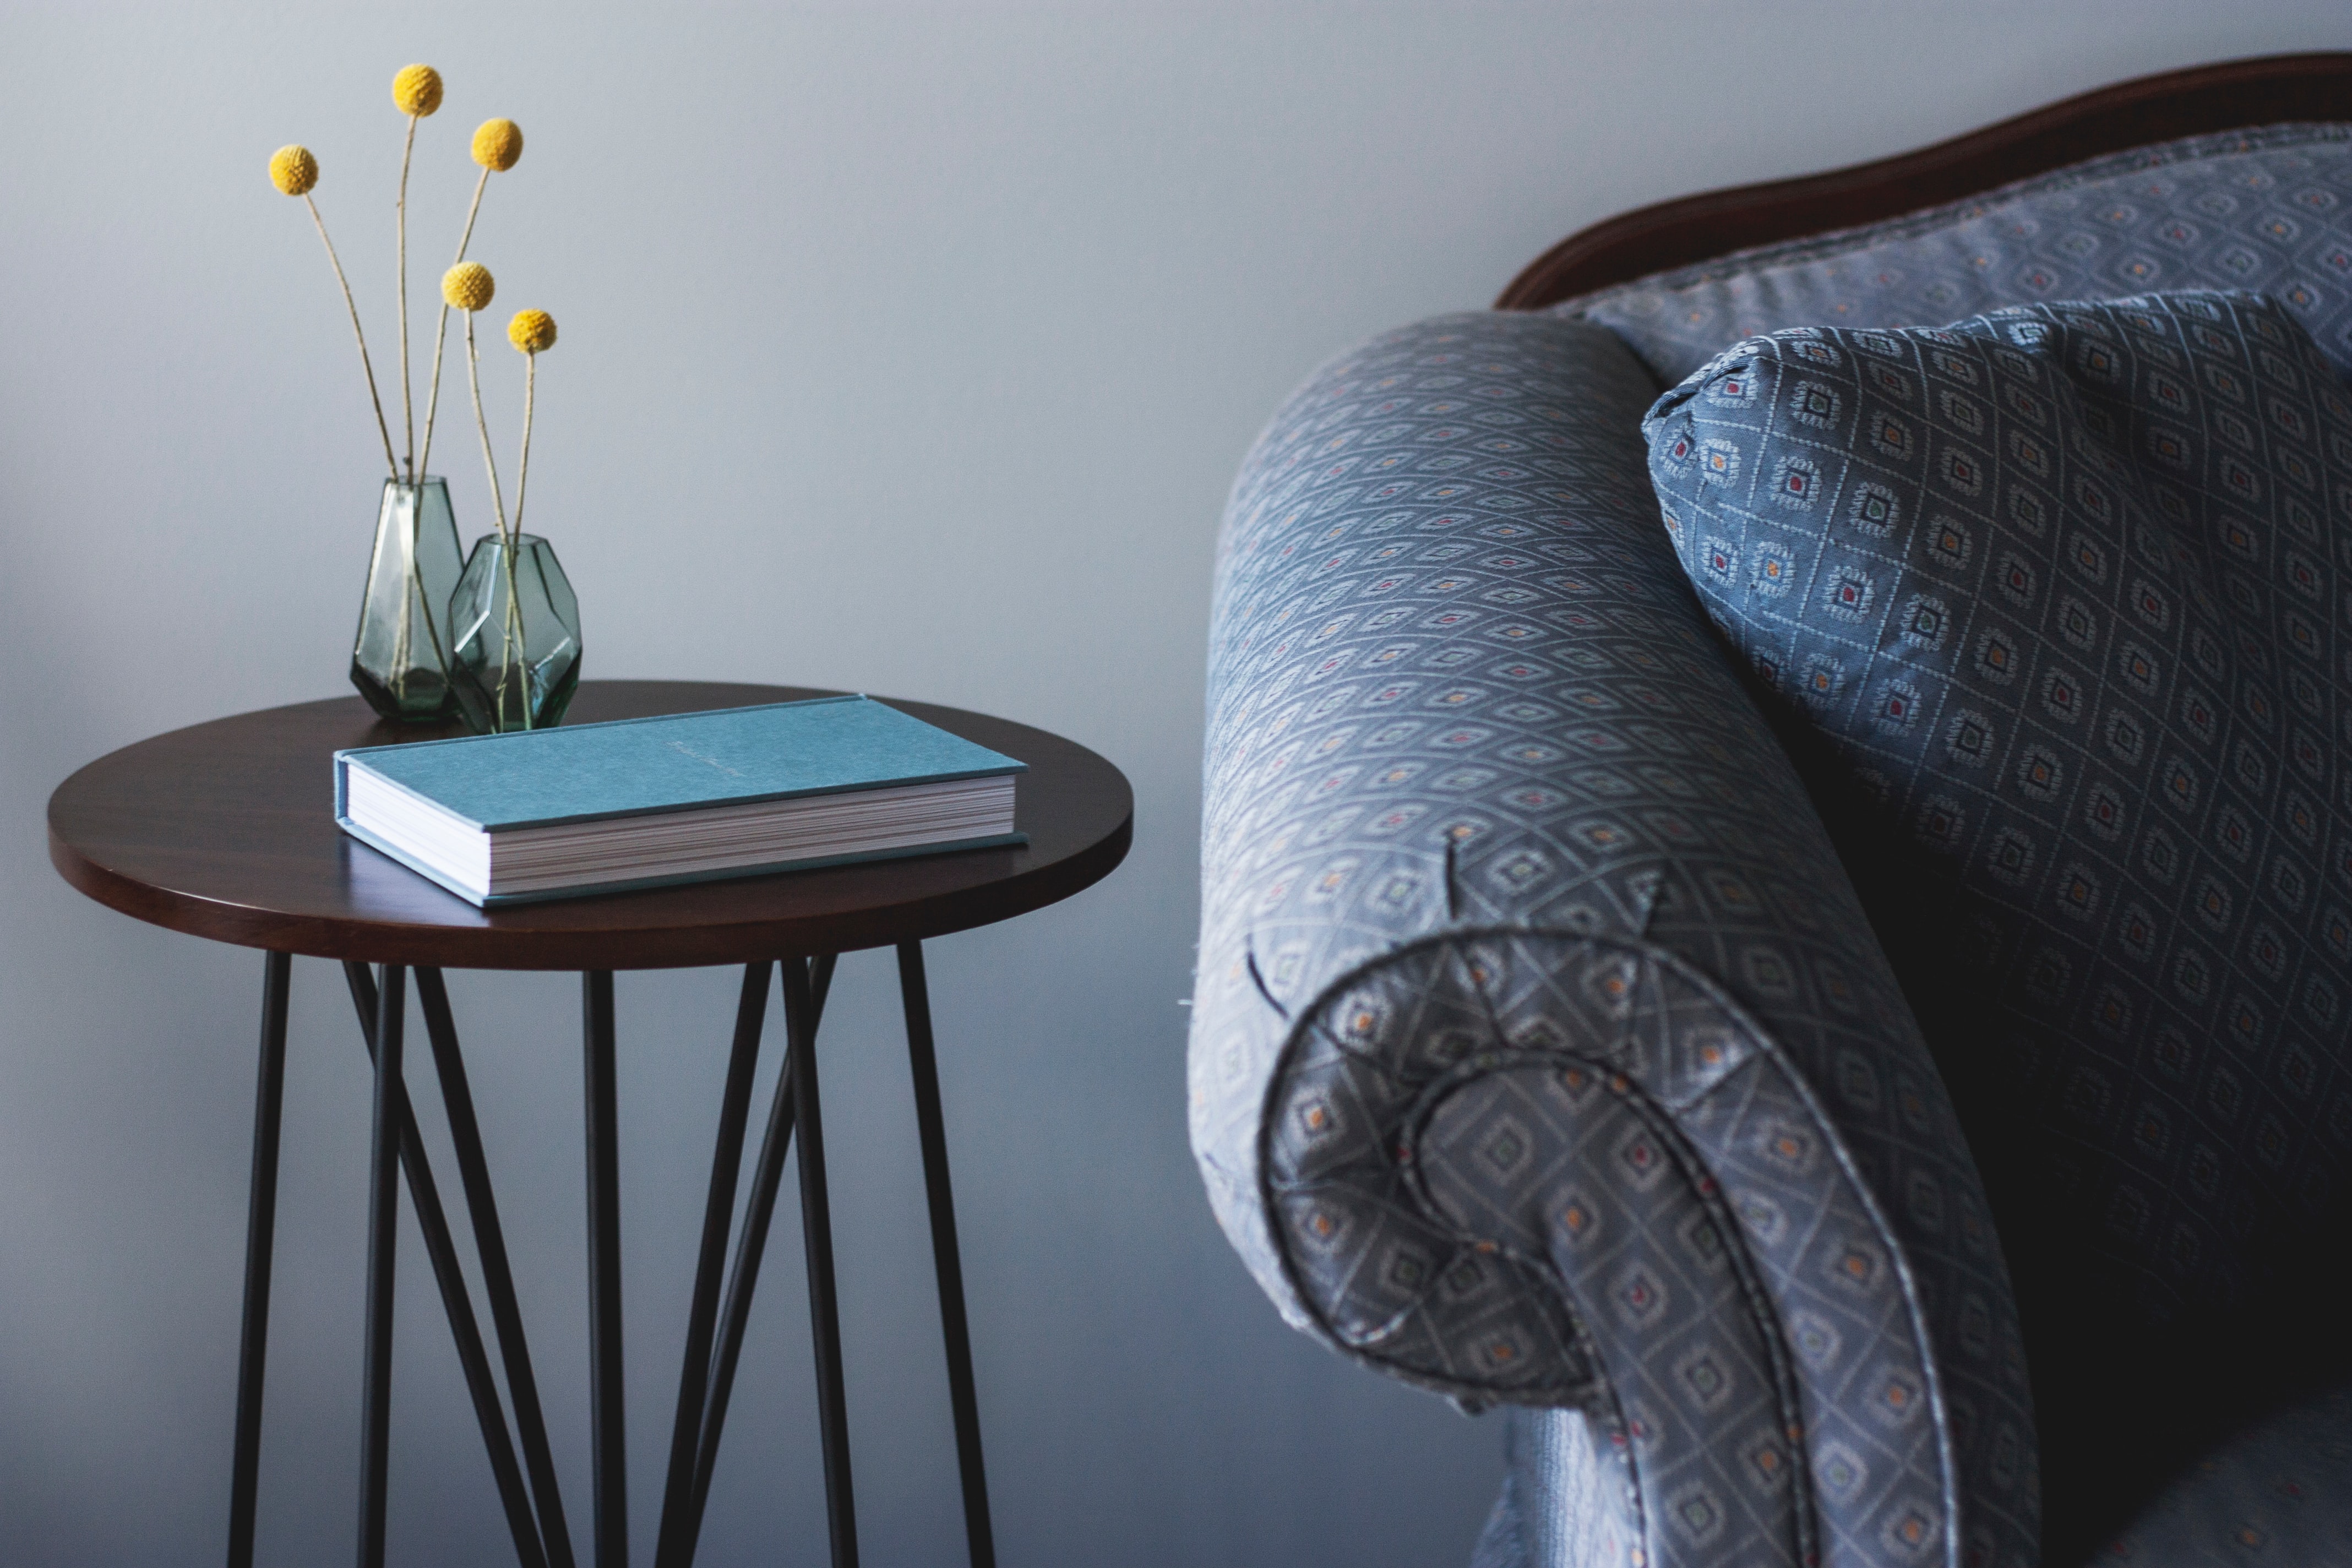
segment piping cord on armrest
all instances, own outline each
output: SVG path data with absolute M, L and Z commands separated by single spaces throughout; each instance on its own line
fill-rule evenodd
M 1901 1253 L 1800 1080 L 1738 1005 L 1674 955 L 1637 941 L 1507 927 L 1439 932 L 1343 975 L 1296 1018 L 1262 1118 L 1265 1197 L 1283 1268 L 1323 1331 L 1346 1351 L 1412 1383 L 1471 1399 L 1582 1408 L 1622 1479 L 1632 1519 L 1654 1568 L 1756 1552 L 1759 1562 L 1949 1560 L 1950 1459 L 1938 1437 L 1941 1394 Z M 1809 1346 L 1873 1330 L 1881 1418 L 1867 1447 L 1813 1419 L 1801 1366 Z

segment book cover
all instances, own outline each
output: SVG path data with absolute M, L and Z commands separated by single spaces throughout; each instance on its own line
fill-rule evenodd
M 844 697 L 342 751 L 335 753 L 335 814 L 346 819 L 347 767 L 354 762 L 488 832 L 726 805 L 1022 772 L 1026 765 L 863 696 Z

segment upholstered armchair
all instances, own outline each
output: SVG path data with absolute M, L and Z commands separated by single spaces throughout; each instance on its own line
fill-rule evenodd
M 1973 805 L 1909 805 L 1898 821 L 1809 719 L 1792 678 L 1737 635 L 1654 482 L 1644 415 L 1685 384 L 1745 396 L 1738 377 L 1694 375 L 1743 342 L 1802 327 L 1931 328 L 2015 306 L 2231 289 L 2267 296 L 2340 380 L 2352 364 L 2352 55 L 2242 62 L 2111 88 L 1908 158 L 1651 208 L 1562 242 L 1503 295 L 1497 309 L 1388 332 L 1318 370 L 1274 418 L 1243 468 L 1221 535 L 1209 673 L 1202 920 L 1190 1077 L 1194 1149 L 1220 1223 L 1284 1318 L 1349 1359 L 1508 1421 L 1509 1472 L 1475 1557 L 1479 1565 L 2352 1562 L 2352 1400 L 2339 1259 L 2352 1171 L 2352 452 L 2329 462 L 2308 550 L 2255 539 L 2231 673 L 2209 682 L 2240 718 L 2257 837 L 2242 892 L 2205 926 L 2179 924 L 2226 982 L 2201 1013 L 2135 970 L 2105 989 L 2133 847 L 2074 822 L 2055 852 L 2112 868 L 2054 969 L 2030 909 L 1974 882 Z

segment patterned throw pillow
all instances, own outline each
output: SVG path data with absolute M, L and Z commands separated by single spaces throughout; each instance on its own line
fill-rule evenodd
M 2324 1215 L 2344 1203 L 2352 1134 L 2352 402 L 2294 317 L 2259 294 L 2200 292 L 2000 310 L 1938 330 L 1793 329 L 1735 345 L 1657 402 L 1643 424 L 1666 528 L 1706 607 L 1761 682 L 1787 698 L 1783 718 L 1825 787 L 1856 802 L 1842 842 L 1963 1106 L 1996 1104 L 1993 1132 L 1970 1121 L 2021 1287 L 2032 1255 L 2147 1323 L 2227 1308 L 2279 1258 L 2326 1245 Z

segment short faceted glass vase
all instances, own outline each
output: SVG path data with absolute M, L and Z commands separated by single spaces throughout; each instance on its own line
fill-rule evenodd
M 449 618 L 457 637 L 451 672 L 458 708 L 467 725 L 478 734 L 551 727 L 559 723 L 578 685 L 582 650 L 577 598 L 551 547 L 541 537 L 521 533 L 510 552 L 503 536 L 493 532 L 477 541 L 449 603 Z
M 456 716 L 457 709 L 452 683 L 449 603 L 460 577 L 462 559 L 445 480 L 430 476 L 415 483 L 389 479 L 385 483 L 350 672 L 352 681 L 379 716 L 398 722 L 435 722 Z

